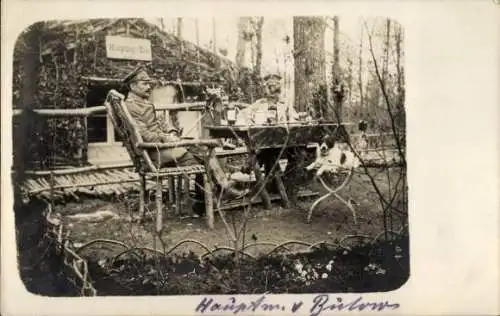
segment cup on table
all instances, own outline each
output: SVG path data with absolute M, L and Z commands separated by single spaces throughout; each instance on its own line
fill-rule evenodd
M 262 125 L 266 123 L 267 121 L 267 111 L 256 111 L 253 116 L 253 120 L 255 124 Z
M 307 112 L 300 112 L 298 113 L 299 119 L 299 121 L 303 124 L 308 124 L 310 122 L 309 115 Z

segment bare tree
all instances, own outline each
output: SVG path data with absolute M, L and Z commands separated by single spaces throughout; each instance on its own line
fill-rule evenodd
M 252 36 L 249 41 L 250 45 L 250 51 L 251 61 L 252 71 L 255 71 L 256 61 L 256 47 L 254 39 L 252 34 Z
M 334 26 L 334 30 L 333 28 L 334 33 L 333 48 L 333 57 L 334 57 L 332 73 L 336 76 L 338 75 L 339 67 L 339 19 L 338 15 L 333 18 Z
M 314 101 L 314 95 L 323 89 L 326 95 L 325 49 L 324 45 L 326 24 L 324 18 L 318 17 L 293 17 L 294 43 L 295 77 L 295 106 L 300 111 L 305 111 L 313 105 Z M 323 107 L 315 109 L 317 115 L 323 115 L 327 113 L 327 105 L 323 103 Z
M 332 76 L 333 82 L 332 89 L 336 89 L 336 88 L 341 82 L 341 76 L 340 60 L 339 27 L 339 16 L 334 16 L 333 20 L 334 24 L 334 28 L 333 30 L 334 34 L 333 43 L 333 55 Z M 342 104 L 340 98 L 334 98 L 333 100 L 334 102 L 336 115 L 340 120 L 342 117 Z
M 390 19 L 386 19 L 385 37 L 384 52 L 382 69 L 382 73 L 381 75 L 385 85 L 387 86 L 389 60 L 390 42 L 390 34 L 391 24 Z M 378 106 L 379 105 L 383 104 L 383 95 L 379 94 Z
M 363 28 L 361 28 L 360 37 L 359 52 L 358 65 L 359 63 L 358 80 L 359 89 L 360 103 L 360 107 L 363 107 L 364 103 L 363 90 L 363 56 L 363 34 L 364 36 Z
M 237 29 L 238 27 L 238 36 L 236 52 L 236 62 L 237 66 L 241 68 L 244 67 L 245 63 L 246 48 L 248 43 L 248 39 L 247 35 L 249 22 L 249 18 L 247 17 L 240 17 L 239 19 Z
M 176 32 L 178 37 L 181 38 L 182 38 L 183 21 L 183 18 L 177 18 L 177 25 Z
M 401 51 L 402 35 L 402 29 L 400 25 L 395 25 L 395 38 L 396 60 L 396 72 L 397 85 L 396 89 L 397 93 L 397 101 L 396 105 L 397 109 L 397 119 L 399 127 L 404 127 L 405 116 L 404 115 L 405 111 L 404 110 L 404 101 L 405 97 L 404 80 L 403 68 L 401 64 L 402 50 Z
M 179 37 L 180 43 L 179 47 L 181 56 L 182 56 L 184 50 L 182 38 L 183 30 L 183 19 L 181 18 L 177 18 L 177 29 L 176 31 L 178 39 Z
M 199 28 L 199 22 L 198 18 L 195 18 L 195 36 L 196 44 L 199 48 L 200 45 Z M 196 60 L 200 60 L 200 53 L 198 49 L 196 51 Z M 198 74 L 201 73 L 201 67 L 199 63 L 197 65 L 197 72 Z
M 402 29 L 400 26 L 396 26 L 395 37 L 396 60 L 397 81 L 397 85 L 398 95 L 400 97 L 404 96 L 403 95 L 404 78 L 403 74 L 401 62 L 402 52 L 401 48 L 402 38 Z
M 351 56 L 350 55 L 347 59 L 347 80 L 348 96 L 348 100 L 350 100 L 352 95 L 353 77 L 353 61 Z
M 215 54 L 217 51 L 217 39 L 216 26 L 216 22 L 215 18 L 212 18 L 212 50 Z
M 380 90 L 384 98 L 385 104 L 390 121 L 390 127 L 395 141 L 399 156 L 401 160 L 404 167 L 406 167 L 406 162 L 404 152 L 403 144 L 400 138 L 397 130 L 397 126 L 394 113 L 394 107 L 391 102 L 387 92 L 386 83 L 382 78 L 381 71 L 376 59 L 373 46 L 372 35 L 368 32 L 368 37 L 369 49 L 374 67 L 376 80 L 377 80 L 380 86 Z M 368 29 L 366 22 L 364 22 L 365 28 Z
M 262 28 L 263 30 L 264 17 L 258 17 L 256 22 L 254 24 L 255 35 L 256 41 L 255 47 L 256 55 L 254 71 L 255 75 L 259 76 L 261 75 L 262 61 Z

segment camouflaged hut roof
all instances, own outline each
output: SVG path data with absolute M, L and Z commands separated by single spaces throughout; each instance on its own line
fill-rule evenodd
M 118 78 L 123 77 L 139 63 L 132 61 L 111 61 L 107 59 L 105 54 L 104 37 L 108 35 L 118 35 L 139 38 L 146 38 L 151 40 L 153 56 L 152 64 L 157 73 L 167 80 L 181 79 L 183 81 L 205 81 L 216 82 L 233 80 L 236 72 L 236 65 L 227 58 L 189 42 L 181 39 L 174 35 L 163 31 L 157 26 L 142 19 L 94 19 L 90 20 L 70 20 L 48 21 L 44 22 L 42 34 L 40 38 L 41 48 L 41 60 L 46 60 L 45 56 L 58 55 L 64 55 L 65 60 L 69 56 L 72 63 L 74 56 L 69 52 L 77 51 L 76 62 L 86 63 L 82 69 L 82 76 L 97 76 Z M 18 62 L 23 50 L 26 30 L 19 38 L 15 51 L 15 61 Z M 112 65 L 111 69 L 108 65 Z

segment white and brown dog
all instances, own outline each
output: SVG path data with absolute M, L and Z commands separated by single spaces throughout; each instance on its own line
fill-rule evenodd
M 315 169 L 317 169 L 316 175 L 319 176 L 326 172 L 329 173 L 336 173 L 343 169 L 357 168 L 361 165 L 360 161 L 352 151 L 347 143 L 335 142 L 334 138 L 329 136 L 317 149 L 316 160 L 305 168 L 309 171 Z

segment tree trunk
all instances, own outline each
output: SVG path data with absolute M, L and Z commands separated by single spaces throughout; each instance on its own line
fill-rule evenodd
M 171 20 L 172 33 L 176 33 L 177 27 L 177 18 L 176 20 L 175 18 Z
M 333 52 L 333 58 L 332 73 L 334 80 L 339 78 L 340 77 L 339 56 L 339 18 L 340 17 L 336 16 L 333 19 L 334 23 L 334 27 Z
M 397 118 L 398 124 L 400 128 L 405 129 L 405 113 L 404 104 L 405 94 L 403 73 L 401 63 L 401 54 L 402 30 L 400 25 L 398 25 L 395 32 L 396 59 L 397 83 Z
M 348 64 L 347 77 L 348 95 L 348 100 L 351 100 L 352 95 L 352 91 L 353 73 L 353 61 L 351 57 L 348 57 Z
M 326 98 L 326 89 L 325 52 L 324 42 L 325 26 L 324 18 L 319 17 L 293 17 L 294 43 L 294 59 L 295 63 L 294 67 L 295 75 L 295 106 L 299 112 L 306 111 L 312 107 L 314 111 L 315 116 L 325 116 L 328 112 L 328 106 Z M 321 93 L 323 99 L 319 97 Z
M 402 35 L 401 33 L 402 31 L 400 26 L 398 26 L 395 36 L 396 55 L 396 59 L 397 81 L 397 86 L 398 96 L 401 102 L 401 98 L 403 90 L 403 79 L 401 65 L 401 49 Z
M 199 27 L 199 22 L 198 18 L 195 18 L 195 36 L 196 44 L 199 48 L 200 46 Z M 201 72 L 201 68 L 199 60 L 200 60 L 200 52 L 197 48 L 196 51 L 196 55 L 197 69 L 197 73 L 200 74 Z
M 359 56 L 358 63 L 359 65 L 358 80 L 360 101 L 360 105 L 361 109 L 364 105 L 363 86 L 363 75 L 362 77 L 363 71 L 363 57 L 362 59 L 363 51 L 363 26 L 361 29 L 360 39 L 359 52 Z
M 212 18 L 212 51 L 215 53 L 217 53 L 217 41 L 216 26 L 216 22 L 215 18 Z
M 183 19 L 181 18 L 177 18 L 177 37 L 178 37 L 180 41 L 180 46 L 179 44 L 180 49 L 181 59 L 184 51 L 184 50 L 182 38 L 183 24 Z
M 252 71 L 255 72 L 256 64 L 256 47 L 254 39 L 252 38 L 251 42 L 250 40 L 250 45 L 251 59 Z
M 387 83 L 388 71 L 389 58 L 390 44 L 390 19 L 386 19 L 386 32 L 385 37 L 384 54 L 381 79 L 385 87 L 389 86 L 388 85 Z M 379 105 L 383 104 L 385 102 L 383 98 L 383 93 L 379 93 Z
M 13 163 L 16 171 L 16 180 L 22 181 L 24 176 L 24 172 L 29 163 L 29 149 L 27 145 L 27 140 L 32 136 L 30 132 L 30 126 L 35 123 L 31 121 L 37 118 L 31 114 L 35 100 L 37 85 L 37 78 L 40 67 L 40 39 L 44 23 L 38 22 L 31 26 L 28 34 L 26 37 L 26 46 L 24 54 L 22 58 L 23 80 L 20 96 L 20 102 L 19 107 L 24 111 L 20 118 L 20 124 L 19 129 L 16 134 L 18 139 L 13 139 L 16 155 L 15 159 Z
M 238 67 L 243 68 L 245 65 L 245 58 L 247 42 L 245 35 L 247 31 L 248 27 L 249 18 L 247 17 L 240 17 L 238 23 L 238 36 L 236 52 L 236 56 L 235 60 Z
M 333 54 L 332 77 L 333 81 L 332 90 L 338 85 L 342 83 L 341 76 L 342 78 L 339 59 L 340 50 L 339 47 L 339 17 L 335 15 L 333 19 L 334 25 Z M 342 100 L 338 98 L 337 99 L 334 94 L 334 100 L 333 98 L 334 103 L 336 116 L 341 119 L 342 115 Z
M 264 17 L 259 17 L 257 21 L 255 26 L 256 42 L 255 51 L 256 49 L 256 56 L 254 72 L 255 75 L 260 77 L 261 75 L 262 61 L 262 32 L 264 20 Z

